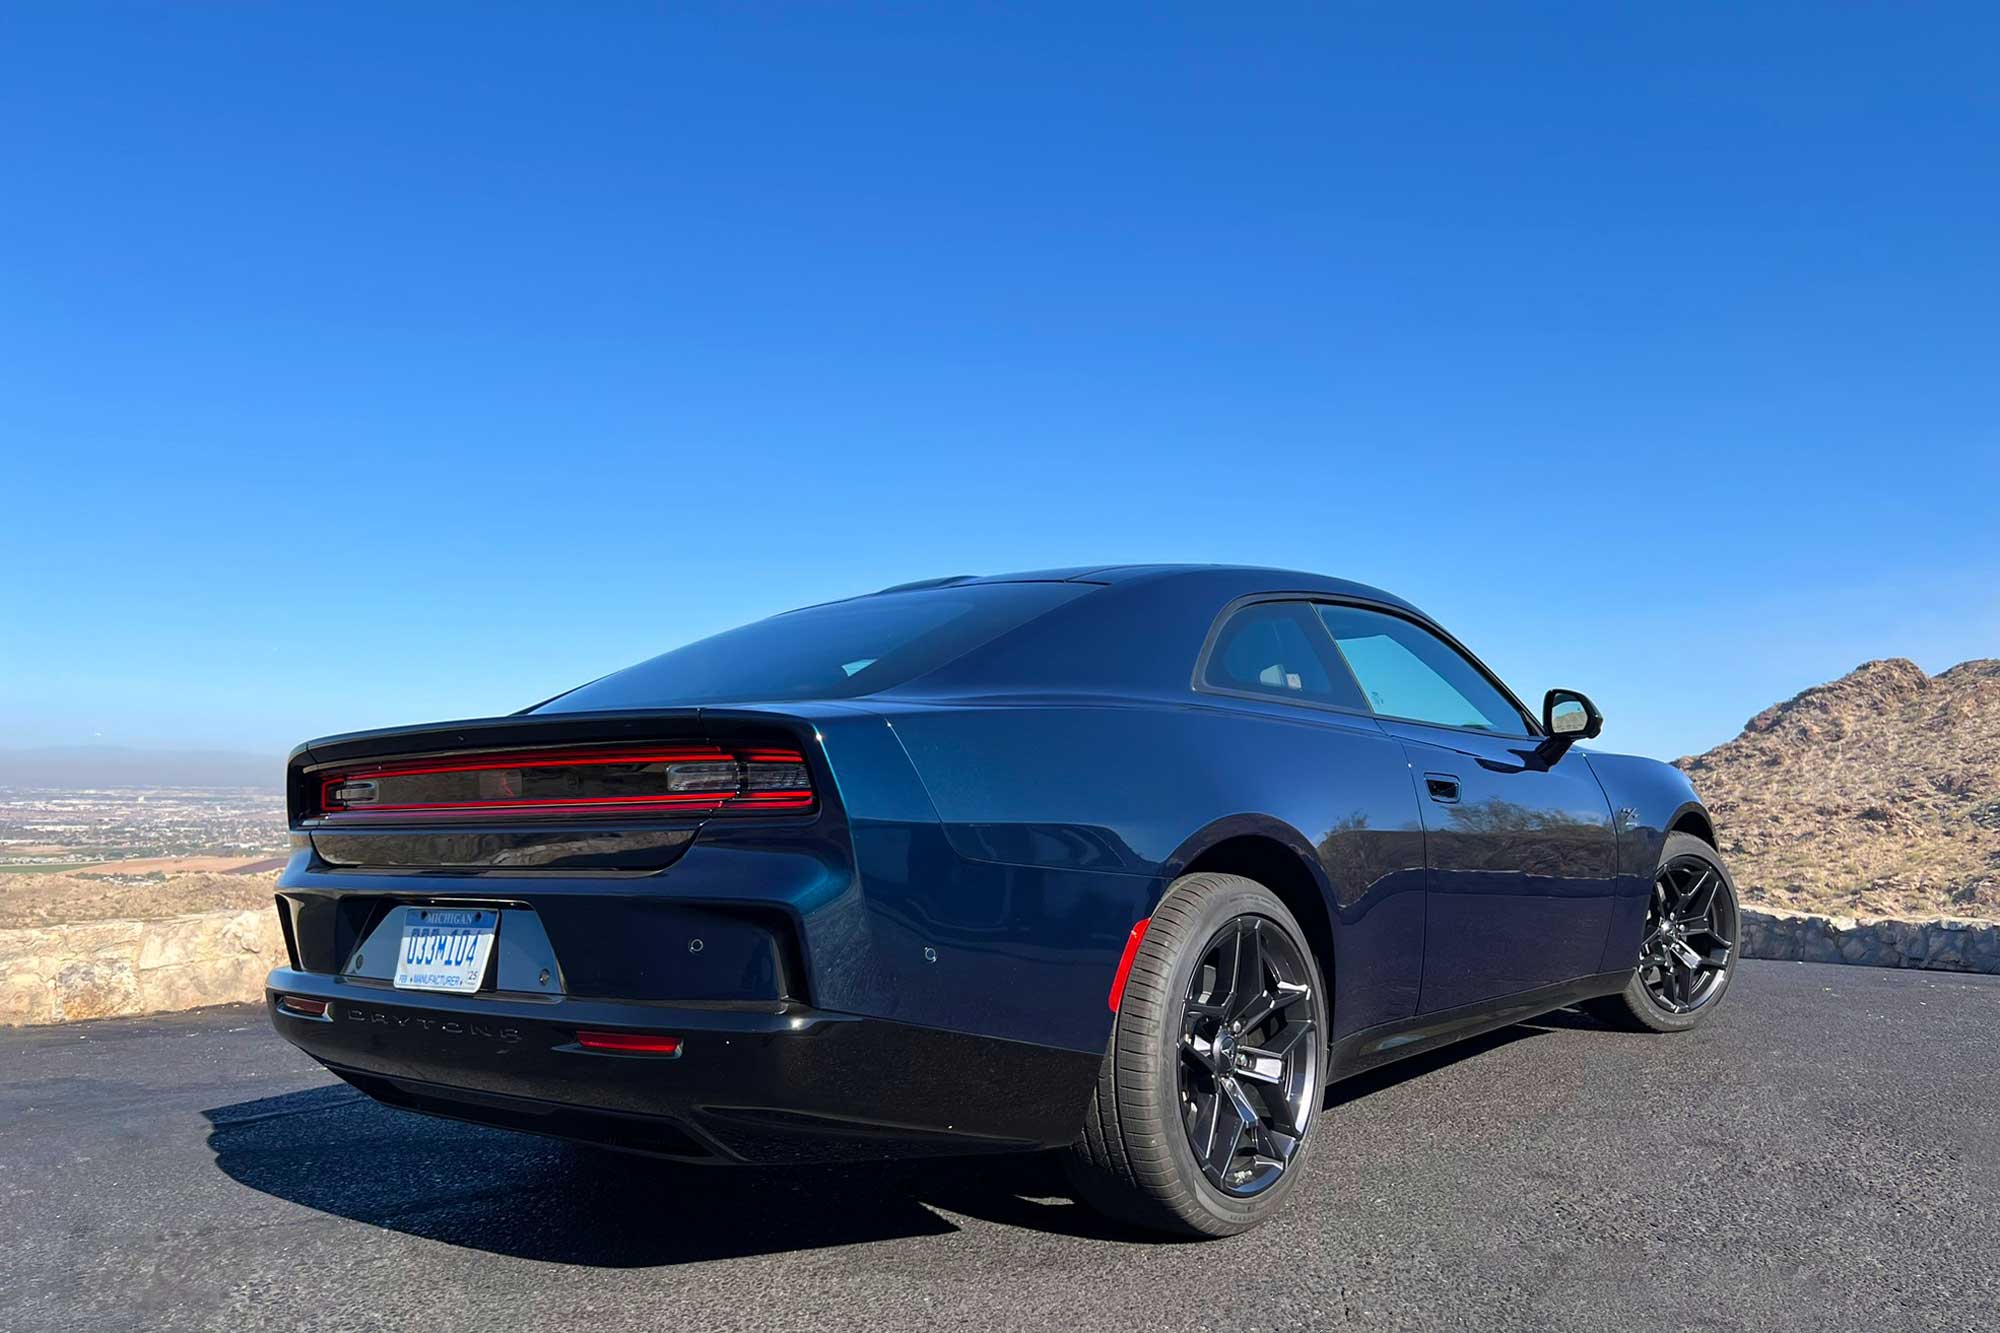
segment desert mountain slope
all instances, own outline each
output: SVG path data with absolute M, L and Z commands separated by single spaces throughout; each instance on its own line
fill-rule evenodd
M 1747 898 L 1784 907 L 1865 915 L 1952 915 L 2000 918 L 2000 659 L 1970 660 L 1932 678 L 1907 659 L 1867 662 L 1842 678 L 1810 689 L 1753 717 L 1739 737 L 1702 755 L 1678 761 L 1714 814 L 1722 848 Z
M 230 874 L 200 873 L 124 876 L 95 873 L 0 873 L 0 930 L 116 919 L 157 919 L 196 912 L 273 910 L 274 873 Z

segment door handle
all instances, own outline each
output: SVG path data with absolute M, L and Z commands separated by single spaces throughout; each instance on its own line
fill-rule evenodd
M 1460 798 L 1460 780 L 1454 775 L 1439 773 L 1425 773 L 1424 778 L 1427 791 L 1432 800 L 1442 804 L 1456 804 Z

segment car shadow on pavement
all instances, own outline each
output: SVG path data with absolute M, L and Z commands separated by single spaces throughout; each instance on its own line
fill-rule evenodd
M 513 1257 L 617 1268 L 649 1267 L 951 1233 L 960 1229 L 949 1213 L 1056 1234 L 1111 1240 L 1157 1240 L 1112 1225 L 1071 1200 L 1053 1154 L 910 1160 L 858 1166 L 720 1167 L 680 1164 L 524 1134 L 447 1121 L 379 1105 L 341 1084 L 209 1109 L 209 1143 L 220 1171 L 249 1188 L 322 1212 L 420 1237 Z
M 1576 1009 L 1564 1009 L 1458 1042 L 1423 1055 L 1409 1057 L 1331 1085 L 1322 1106 L 1330 1111 L 1484 1053 L 1557 1030 L 1605 1030 L 1603 1024 Z
M 956 1232 L 953 1215 L 1057 1235 L 1157 1245 L 1168 1238 L 1115 1225 L 1071 1198 L 1055 1153 L 897 1161 L 855 1166 L 721 1167 L 679 1164 L 525 1134 L 448 1121 L 379 1105 L 346 1085 L 335 1084 L 210 1109 L 208 1144 L 222 1173 L 252 1189 L 318 1211 L 399 1232 L 506 1256 L 615 1268 L 654 1267 Z M 1599 1025 L 1565 1010 L 1333 1084 L 1324 1103 L 1332 1111 L 1450 1065 L 1556 1029 Z

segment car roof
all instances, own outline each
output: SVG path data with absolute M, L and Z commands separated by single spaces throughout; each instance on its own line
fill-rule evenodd
M 1309 572 L 1257 566 L 1212 564 L 1128 564 L 1120 565 L 1082 566 L 986 575 L 957 575 L 915 581 L 880 590 L 886 593 L 955 586 L 1034 582 L 1062 582 L 1119 585 L 1142 582 L 1193 581 L 1229 587 L 1231 597 L 1267 592 L 1302 592 L 1369 600 L 1397 607 L 1423 617 L 1423 613 L 1405 599 L 1370 585 Z

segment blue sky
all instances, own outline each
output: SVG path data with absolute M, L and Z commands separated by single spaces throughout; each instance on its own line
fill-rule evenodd
M 1441 617 L 1526 695 L 1558 683 L 1591 691 L 1610 718 L 1603 745 L 1671 757 L 1725 740 L 1758 708 L 1874 656 L 1909 655 L 1931 671 L 2000 647 L 2000 100 L 1993 7 L 1709 6 L 423 6 L 17 6 L 0 49 L 0 746 L 104 742 L 278 751 L 314 733 L 508 710 L 681 641 L 776 610 L 925 575 L 1121 560 L 1233 561 L 1311 568 L 1390 586 Z

